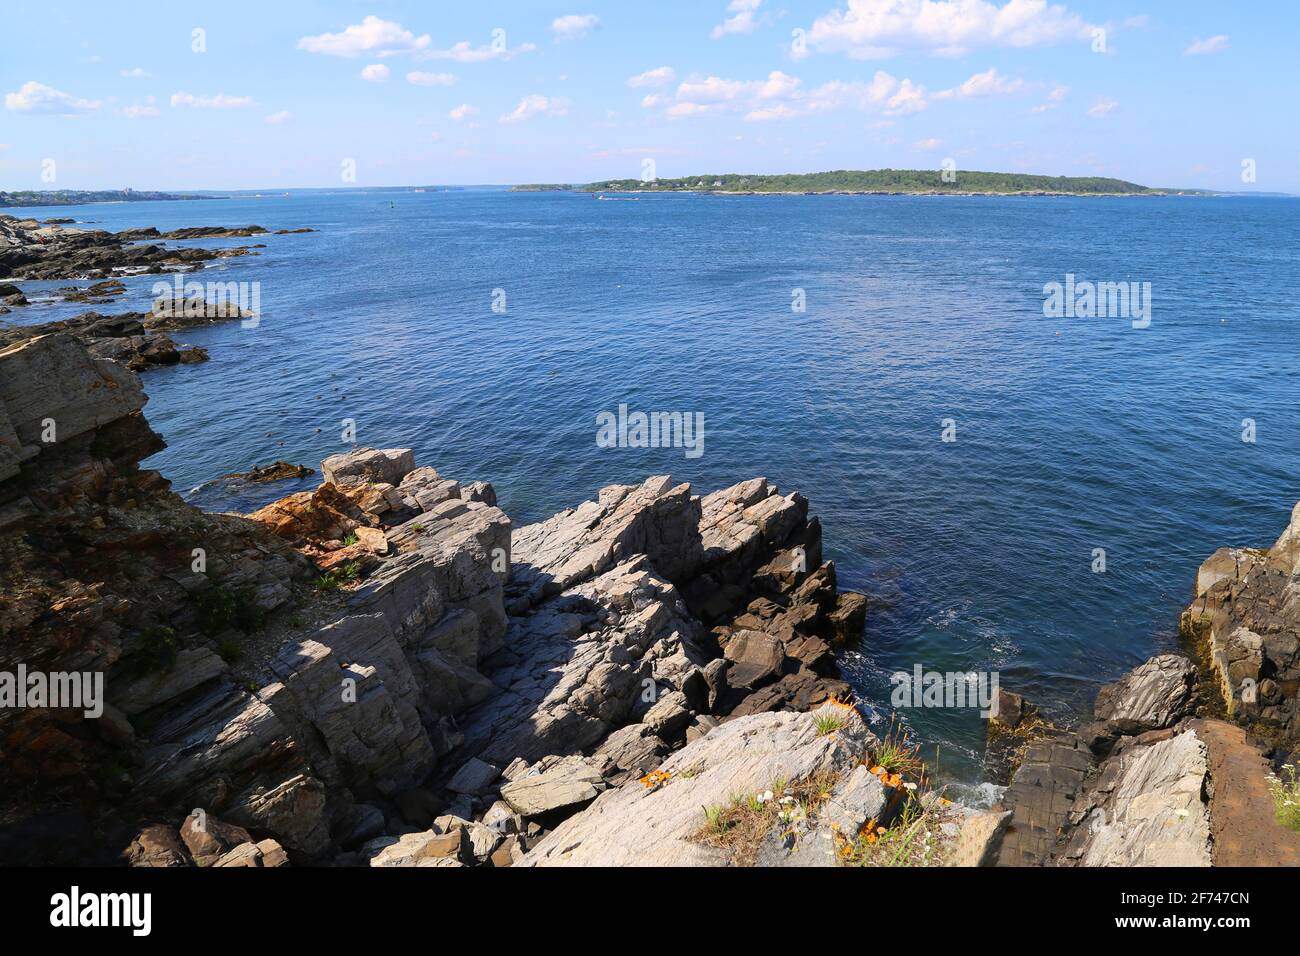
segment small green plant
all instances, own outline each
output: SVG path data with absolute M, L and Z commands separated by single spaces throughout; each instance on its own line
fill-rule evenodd
M 178 645 L 173 629 L 165 626 L 155 625 L 142 630 L 138 649 L 136 654 L 139 668 L 144 673 L 157 673 L 170 667 L 176 656 Z
M 717 805 L 712 806 L 706 806 L 702 808 L 705 816 L 705 831 L 715 837 L 722 837 L 731 826 L 731 822 L 727 817 L 727 808 Z
M 888 732 L 872 754 L 874 764 L 884 768 L 887 773 L 894 775 L 920 777 L 924 770 L 924 764 L 919 755 L 919 747 L 907 744 L 902 726 L 895 718 L 891 723 Z
M 205 636 L 214 637 L 233 628 L 246 634 L 255 632 L 263 626 L 266 613 L 256 605 L 252 591 L 248 588 L 234 593 L 217 585 L 197 594 L 195 598 L 199 629 Z
M 361 566 L 359 562 L 353 561 L 332 568 L 318 579 L 318 585 L 321 590 L 329 591 L 336 590 L 344 584 L 357 580 L 360 576 Z
M 845 728 L 849 722 L 848 717 L 844 714 L 834 711 L 823 710 L 814 715 L 815 724 L 818 736 L 826 736 Z
M 355 532 L 350 532 L 343 537 L 342 542 L 343 546 L 351 546 L 357 544 L 358 538 Z
M 226 637 L 220 643 L 218 649 L 219 656 L 228 663 L 236 661 L 242 654 L 242 648 L 237 640 L 232 637 Z
M 1282 775 L 1269 774 L 1268 785 L 1274 800 L 1277 820 L 1281 825 L 1300 833 L 1300 779 L 1298 779 L 1296 767 L 1292 764 L 1283 764 Z

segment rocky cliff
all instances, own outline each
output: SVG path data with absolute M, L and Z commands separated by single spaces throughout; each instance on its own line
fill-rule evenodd
M 999 855 L 1003 865 L 1296 865 L 1300 860 L 1300 835 L 1278 823 L 1267 774 L 1293 762 L 1300 747 L 1300 604 L 1300 509 L 1298 505 L 1288 527 L 1270 549 L 1222 548 L 1204 562 L 1197 573 L 1193 601 L 1180 620 L 1190 655 L 1165 655 L 1149 660 L 1099 692 L 1092 721 L 1073 731 L 1056 731 L 1029 742 L 1004 800 L 1014 815 Z M 1018 706 L 1003 710 L 1018 715 Z
M 866 600 L 838 589 L 806 500 L 757 478 L 703 497 L 665 477 L 602 489 L 597 498 L 534 526 L 514 528 L 485 482 L 462 484 L 416 464 L 408 450 L 354 450 L 322 462 L 323 484 L 246 516 L 201 514 L 171 493 L 165 480 L 137 463 L 163 446 L 143 417 L 144 395 L 135 375 L 63 333 L 31 338 L 0 352 L 0 483 L 2 671 L 104 673 L 106 703 L 100 716 L 42 706 L 0 710 L 5 802 L 0 853 L 11 859 L 110 859 L 123 849 L 131 862 L 172 865 L 233 856 L 229 865 L 371 861 L 413 834 L 477 833 L 453 858 L 506 862 L 598 794 L 655 768 L 668 754 L 734 716 L 817 706 L 843 695 L 830 644 L 861 632 Z M 501 825 L 486 838 L 482 820 L 494 812 Z M 207 820 L 227 835 L 214 850 Z

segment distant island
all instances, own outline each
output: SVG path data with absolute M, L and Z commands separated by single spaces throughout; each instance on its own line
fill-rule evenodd
M 692 192 L 726 194 L 932 194 L 1059 195 L 1144 195 L 1205 194 L 1204 190 L 1174 190 L 1153 188 L 1118 179 L 1103 177 L 1077 177 L 956 170 L 950 182 L 944 180 L 942 170 L 882 170 L 841 170 L 803 174 L 754 175 L 736 174 L 712 174 L 645 181 L 637 179 L 608 180 L 582 185 L 525 184 L 513 187 L 512 191 L 655 192 Z
M 71 190 L 37 191 L 0 191 L 0 207 L 61 206 L 116 202 L 173 201 L 219 198 L 211 196 L 144 191 L 126 189 L 93 191 Z

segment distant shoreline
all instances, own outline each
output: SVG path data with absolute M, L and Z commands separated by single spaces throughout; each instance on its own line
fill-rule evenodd
M 657 178 L 651 165 L 641 179 L 613 179 L 580 184 L 548 183 L 523 183 L 511 189 L 518 192 L 569 191 L 593 193 L 667 193 L 682 192 L 718 195 L 924 195 L 1059 196 L 1208 195 L 1208 190 L 1150 187 L 1108 176 L 1058 176 L 956 169 L 952 164 L 939 169 L 910 169 L 834 170 L 810 173 L 761 174 L 703 174 L 667 179 Z
M 512 187 L 510 191 L 519 193 L 570 192 L 588 195 L 598 198 L 602 195 L 659 195 L 686 194 L 724 196 L 904 196 L 939 197 L 1098 197 L 1140 198 L 1177 196 L 1203 198 L 1220 194 L 1203 191 L 1150 190 L 1143 192 L 1083 192 L 1032 190 L 1020 191 L 946 191 L 934 190 L 920 191 L 898 190 L 737 190 L 703 189 L 640 190 L 624 189 L 594 190 L 584 188 L 572 189 L 553 188 L 547 189 Z

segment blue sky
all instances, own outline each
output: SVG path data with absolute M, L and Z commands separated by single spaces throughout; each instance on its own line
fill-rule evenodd
M 641 175 L 648 160 L 661 178 L 707 172 L 799 172 L 841 168 L 937 168 L 948 158 L 959 168 L 1120 177 L 1151 185 L 1300 192 L 1300 124 L 1295 123 L 1297 8 L 1291 0 L 1244 3 L 1115 1 L 1053 4 L 1038 0 L 692 0 L 688 2 L 349 2 L 104 3 L 3 0 L 4 52 L 0 56 L 0 188 L 219 189 L 341 185 L 346 160 L 352 160 L 356 184 L 571 182 Z M 1255 182 L 1242 183 L 1245 160 L 1254 160 Z

